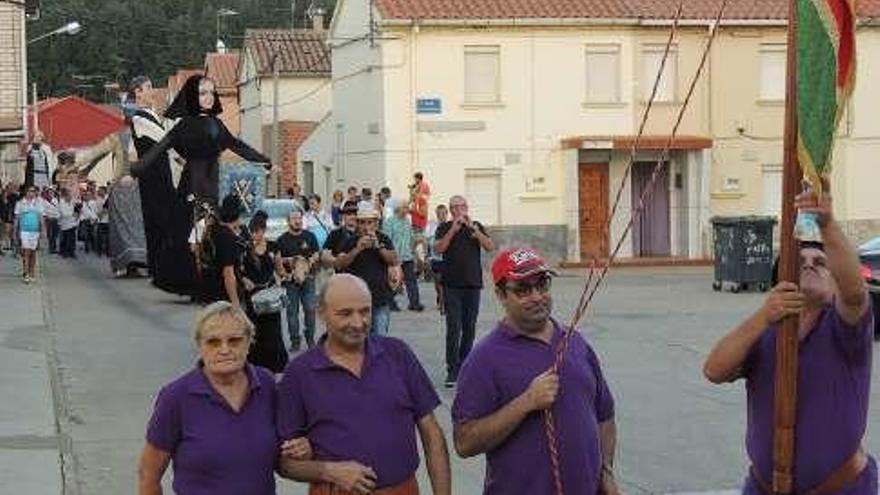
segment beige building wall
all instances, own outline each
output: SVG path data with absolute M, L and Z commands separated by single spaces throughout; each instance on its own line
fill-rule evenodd
M 835 176 L 840 182 L 844 199 L 843 217 L 849 235 L 858 242 L 880 235 L 880 200 L 877 195 L 880 190 L 880 101 L 877 97 L 877 88 L 880 81 L 880 28 L 860 28 L 857 39 L 858 58 L 856 87 L 844 126 L 845 137 L 839 142 L 836 159 L 837 170 Z
M 239 78 L 239 93 L 241 120 L 241 136 L 244 141 L 265 153 L 270 153 L 270 143 L 263 143 L 262 127 L 273 123 L 274 87 L 273 77 L 257 75 L 252 56 L 245 50 Z M 332 105 L 332 93 L 329 79 L 321 77 L 297 77 L 285 75 L 279 77 L 279 100 L 278 117 L 280 121 L 318 122 L 329 112 Z
M 385 128 L 388 174 L 392 190 L 403 190 L 415 170 L 424 172 L 433 185 L 432 202 L 446 202 L 450 195 L 467 192 L 469 176 L 497 175 L 500 203 L 493 215 L 499 225 L 559 225 L 565 222 L 563 162 L 560 140 L 571 135 L 588 134 L 631 134 L 633 98 L 624 88 L 632 87 L 633 69 L 632 33 L 625 30 L 597 30 L 540 28 L 488 29 L 421 28 L 390 30 L 394 39 L 383 44 L 384 65 L 391 67 L 385 79 Z M 621 102 L 615 105 L 591 106 L 585 104 L 585 49 L 588 44 L 619 45 Z M 476 104 L 465 101 L 465 49 L 477 46 L 497 47 L 500 61 L 499 102 Z M 443 112 L 436 115 L 415 113 L 418 98 L 440 98 Z
M 767 47 L 785 45 L 784 27 L 751 28 L 726 29 L 719 38 L 712 58 L 712 108 L 711 133 L 713 137 L 711 197 L 713 215 L 775 214 L 779 207 L 775 201 L 783 160 L 784 100 L 765 101 L 761 99 L 761 51 Z M 880 234 L 880 201 L 875 200 L 880 180 L 880 169 L 876 165 L 880 144 L 880 122 L 874 89 L 880 81 L 880 31 L 876 28 L 861 28 L 857 35 L 858 59 L 856 89 L 848 109 L 842 120 L 833 157 L 832 192 L 835 199 L 835 212 L 856 242 Z
M 563 139 L 578 136 L 635 136 L 654 80 L 646 75 L 645 60 L 647 49 L 663 49 L 669 32 L 668 26 L 493 26 L 469 27 L 380 24 L 376 40 L 337 41 L 333 51 L 333 117 L 322 126 L 321 137 L 306 143 L 307 154 L 330 165 L 337 185 L 388 186 L 399 196 L 415 171 L 423 171 L 433 186 L 432 207 L 455 195 L 493 184 L 497 204 L 487 211 L 485 201 L 477 206 L 477 214 L 502 227 L 562 227 L 571 253 L 577 230 L 577 154 L 560 146 Z M 767 63 L 785 43 L 784 26 L 722 26 L 678 133 L 713 139 L 713 150 L 674 152 L 670 172 L 671 254 L 692 257 L 709 256 L 711 240 L 711 215 L 773 214 L 779 207 L 778 181 L 781 173 L 784 102 L 781 97 L 763 98 L 761 89 L 784 83 L 784 70 Z M 880 149 L 880 124 L 869 95 L 880 64 L 873 55 L 880 49 L 880 37 L 874 28 L 859 32 L 859 86 L 835 155 L 836 168 L 834 190 L 839 216 L 846 221 L 880 218 L 880 202 L 870 201 L 878 170 L 870 162 Z M 674 98 L 655 103 L 646 130 L 647 135 L 669 135 L 700 61 L 711 28 L 691 25 L 680 28 L 673 55 L 675 62 Z M 595 44 L 619 49 L 619 102 L 592 105 L 586 102 L 586 48 Z M 464 100 L 466 47 L 489 47 L 499 53 L 499 101 L 476 105 Z M 339 2 L 331 39 L 344 40 L 366 36 L 366 2 Z M 611 198 L 627 165 L 627 153 L 609 152 Z M 628 181 L 621 210 L 612 222 L 612 244 L 622 230 L 630 211 Z M 442 109 L 440 114 L 417 114 L 417 99 L 440 99 Z

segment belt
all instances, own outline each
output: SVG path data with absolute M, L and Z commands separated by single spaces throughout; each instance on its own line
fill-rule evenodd
M 826 478 L 823 482 L 806 492 L 802 495 L 829 495 L 840 491 L 855 481 L 861 475 L 868 463 L 868 458 L 861 446 L 850 457 Z M 769 495 L 773 495 L 773 491 L 769 484 L 759 476 L 754 466 L 750 466 L 750 472 L 751 476 L 763 493 Z
M 419 495 L 418 483 L 413 475 L 412 477 L 400 484 L 389 487 L 377 489 L 371 492 L 370 495 Z M 354 493 L 339 488 L 332 484 L 324 483 L 319 484 L 311 484 L 309 491 L 309 495 L 355 495 Z

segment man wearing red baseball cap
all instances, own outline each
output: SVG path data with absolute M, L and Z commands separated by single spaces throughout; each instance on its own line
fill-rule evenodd
M 571 495 L 618 495 L 613 469 L 616 435 L 613 398 L 603 376 L 598 357 L 580 333 L 572 335 L 558 374 L 552 370 L 557 350 L 563 341 L 565 328 L 552 317 L 551 277 L 556 274 L 533 249 L 516 248 L 503 251 L 493 262 L 492 271 L 496 294 L 506 313 L 493 331 L 481 340 L 466 359 L 460 372 L 457 391 L 452 410 L 455 449 L 464 458 L 485 453 L 487 457 L 484 495 L 528 494 L 533 495 L 552 495 L 556 493 L 549 449 L 541 412 L 551 409 L 554 417 L 562 483 L 565 493 Z

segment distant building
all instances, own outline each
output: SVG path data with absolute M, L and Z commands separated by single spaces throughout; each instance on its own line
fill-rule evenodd
M 333 110 L 302 148 L 299 162 L 327 175 L 314 177 L 315 187 L 389 185 L 393 191 L 404 191 L 414 172 L 421 171 L 432 183 L 432 207 L 457 193 L 468 197 L 473 217 L 490 226 L 502 245 L 523 242 L 536 245 L 552 259 L 576 262 L 605 257 L 621 235 L 642 192 L 650 186 L 651 172 L 667 142 L 713 25 L 719 1 L 685 0 L 682 23 L 663 74 L 631 176 L 623 176 L 659 68 L 674 15 L 670 2 L 638 0 L 624 2 L 551 0 L 538 2 L 338 0 L 330 29 L 333 81 Z M 620 254 L 626 258 L 704 258 L 711 255 L 711 215 L 777 214 L 780 203 L 787 1 L 781 0 L 731 3 L 676 139 L 672 140 L 669 160 Z M 879 2 L 861 2 L 857 93 L 843 124 L 835 158 L 834 194 L 839 215 L 855 239 L 880 230 L 880 203 L 874 199 L 880 173 L 874 159 L 880 152 L 880 125 L 872 92 L 880 83 L 880 28 L 864 20 L 880 16 Z M 619 184 L 623 185 L 618 210 L 611 216 Z
M 15 176 L 22 163 L 18 153 L 19 144 L 25 137 L 25 124 L 27 100 L 26 77 L 26 50 L 24 1 L 21 5 L 11 2 L 0 2 L 0 181 L 5 183 L 10 180 L 21 180 Z
M 268 155 L 272 155 L 272 128 L 275 109 L 273 82 L 273 70 L 278 74 L 278 129 L 277 172 L 269 178 L 269 195 L 280 195 L 297 180 L 303 182 L 306 194 L 314 191 L 311 179 L 302 179 L 314 176 L 314 170 L 297 169 L 299 147 L 331 110 L 330 54 L 325 31 L 317 22 L 315 29 L 275 30 L 248 30 L 245 35 L 245 41 L 238 74 L 239 97 L 241 112 L 241 138 Z

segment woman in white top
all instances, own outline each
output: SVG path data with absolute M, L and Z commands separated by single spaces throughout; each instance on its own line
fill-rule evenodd
M 58 241 L 60 232 L 59 221 L 60 217 L 59 200 L 54 190 L 50 188 L 45 190 L 42 196 L 44 215 L 46 224 L 49 252 L 53 254 L 58 252 Z
M 315 235 L 317 239 L 319 247 L 323 246 L 330 233 L 334 228 L 332 217 L 328 212 L 322 209 L 321 205 L 322 199 L 318 194 L 314 194 L 309 197 L 309 206 L 308 210 L 303 217 L 304 227 Z

